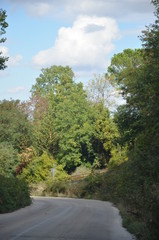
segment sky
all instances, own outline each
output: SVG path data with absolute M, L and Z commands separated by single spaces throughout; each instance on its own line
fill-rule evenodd
M 75 81 L 79 82 L 83 82 L 84 86 L 94 77 L 94 74 L 105 74 L 114 54 L 121 52 L 127 48 L 135 49 L 140 48 L 142 44 L 138 36 L 141 36 L 141 31 L 145 29 L 145 26 L 154 22 L 154 8 L 150 0 L 44 0 L 0 0 L 0 8 L 6 10 L 7 16 L 6 20 L 9 25 L 6 30 L 6 34 L 2 36 L 7 38 L 6 42 L 0 45 L 0 50 L 5 56 L 9 56 L 6 69 L 0 71 L 0 100 L 7 99 L 19 99 L 23 101 L 29 100 L 31 87 L 35 84 L 36 80 L 40 74 L 42 68 L 47 68 L 54 65 L 70 66 L 75 74 Z

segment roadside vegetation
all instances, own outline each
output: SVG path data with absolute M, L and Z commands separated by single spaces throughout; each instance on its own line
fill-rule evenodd
M 27 185 L 25 181 L 24 180 L 20 180 L 14 177 L 5 177 L 0 175 L 0 213 L 12 212 L 13 211 L 23 207 L 27 206 L 31 204 L 31 200 L 29 190 Z
M 152 0 L 155 8 L 156 21 L 141 32 L 142 49 L 126 49 L 120 53 L 114 55 L 106 73 L 94 77 L 85 89 L 82 83 L 76 83 L 74 74 L 70 66 L 53 66 L 41 70 L 41 74 L 36 80 L 31 90 L 31 98 L 26 102 L 4 100 L 0 102 L 0 192 L 0 212 L 11 211 L 30 204 L 29 190 L 32 195 L 55 196 L 63 196 L 100 199 L 113 202 L 120 210 L 123 217 L 123 224 L 140 240 L 157 240 L 159 236 L 159 136 L 159 33 L 159 0 Z M 124 104 L 117 106 L 116 101 L 119 94 L 124 100 Z M 3 59 L 2 64 L 8 59 Z

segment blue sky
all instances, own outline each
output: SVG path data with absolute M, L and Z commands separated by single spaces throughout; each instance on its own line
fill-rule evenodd
M 145 25 L 148 25 L 154 21 L 153 6 L 149 0 L 69 0 L 16 0 L 0 0 L 0 8 L 6 10 L 7 14 L 7 21 L 9 25 L 4 36 L 8 39 L 5 43 L 0 45 L 0 50 L 7 56 L 9 56 L 8 66 L 4 71 L 0 71 L 0 100 L 7 99 L 12 99 L 29 100 L 31 87 L 35 82 L 40 73 L 42 68 L 50 67 L 52 65 L 69 65 L 73 70 L 76 76 L 76 81 L 82 81 L 85 85 L 92 78 L 94 74 L 101 74 L 105 73 L 113 55 L 127 48 L 141 48 L 141 42 L 138 37 L 145 28 Z

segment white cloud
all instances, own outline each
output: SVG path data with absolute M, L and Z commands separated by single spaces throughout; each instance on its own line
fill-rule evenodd
M 47 67 L 51 65 L 68 65 L 72 67 L 77 70 L 83 69 L 81 70 L 87 69 L 87 71 L 94 70 L 101 70 L 106 68 L 107 57 L 110 52 L 114 49 L 113 41 L 119 38 L 119 31 L 115 20 L 110 18 L 99 17 L 79 16 L 75 22 L 74 22 L 72 27 L 64 27 L 60 28 L 55 43 L 53 47 L 46 50 L 40 51 L 37 55 L 33 57 L 33 65 L 41 67 Z
M 7 47 L 3 46 L 4 47 L 0 47 L 0 52 L 2 52 L 2 56 L 9 57 L 9 60 L 7 62 L 7 66 L 17 66 L 22 60 L 22 55 L 19 54 L 15 56 L 11 56 L 9 52 L 9 49 Z
M 18 86 L 14 88 L 8 89 L 8 93 L 9 93 L 15 94 L 23 91 L 26 89 L 22 86 Z

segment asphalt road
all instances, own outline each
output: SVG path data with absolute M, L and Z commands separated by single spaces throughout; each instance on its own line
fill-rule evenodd
M 19 210 L 12 213 L 4 214 L 0 214 L 0 240 L 15 240 L 19 239 L 26 240 L 42 240 L 40 239 L 49 240 L 47 239 L 56 240 L 130 240 L 135 239 L 121 226 L 121 219 L 117 208 L 113 207 L 111 203 L 93 200 L 72 199 L 46 198 L 41 197 L 33 198 L 33 204 L 30 206 Z

